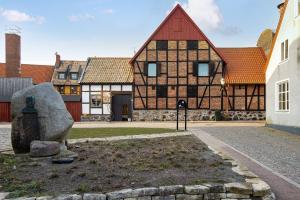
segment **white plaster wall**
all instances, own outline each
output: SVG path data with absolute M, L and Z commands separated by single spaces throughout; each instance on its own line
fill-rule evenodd
M 298 0 L 290 0 L 287 6 L 284 18 L 274 47 L 266 73 L 266 82 L 267 86 L 266 95 L 266 107 L 267 105 L 266 115 L 267 123 L 270 124 L 288 126 L 293 126 L 300 127 L 300 58 L 300 16 L 295 17 L 295 13 L 296 11 L 295 7 Z M 285 80 L 287 79 L 289 80 L 290 90 L 290 112 L 281 112 L 277 111 L 276 106 L 276 101 L 277 97 L 276 90 L 276 83 L 279 81 Z M 281 63 L 281 43 L 287 39 L 289 40 L 289 59 Z
M 90 114 L 89 111 L 89 109 L 90 105 L 88 104 L 82 104 L 82 114 Z
M 111 90 L 114 91 L 121 91 L 121 85 L 111 85 Z
M 132 85 L 123 85 L 122 87 L 122 91 L 132 91 Z

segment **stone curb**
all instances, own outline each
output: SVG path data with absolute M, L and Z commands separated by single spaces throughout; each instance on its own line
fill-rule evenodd
M 70 144 L 83 143 L 87 142 L 106 141 L 116 141 L 121 140 L 140 139 L 144 139 L 161 138 L 170 137 L 183 136 L 194 135 L 190 132 L 175 132 L 173 133 L 152 134 L 138 135 L 122 136 L 107 137 L 101 138 L 88 138 L 72 139 L 68 139 L 68 143 Z

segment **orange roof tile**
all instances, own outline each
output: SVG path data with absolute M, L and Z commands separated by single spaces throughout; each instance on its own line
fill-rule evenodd
M 266 57 L 262 48 L 254 47 L 248 48 L 218 48 L 219 50 L 225 58 L 227 62 L 225 77 L 226 84 L 265 84 L 265 75 L 264 66 L 266 62 Z
M 26 78 L 32 78 L 34 84 L 37 84 L 45 82 L 51 82 L 52 75 L 54 70 L 54 66 L 46 65 L 42 65 L 26 64 L 22 64 L 21 67 L 21 77 Z M 5 63 L 0 63 L 0 77 L 5 77 Z

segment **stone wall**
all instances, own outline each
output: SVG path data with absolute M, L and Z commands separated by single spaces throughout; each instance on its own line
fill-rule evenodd
M 133 113 L 133 120 L 136 121 L 176 121 L 176 118 L 177 114 L 176 110 L 134 110 Z M 227 111 L 229 112 L 224 112 L 222 113 L 224 121 L 225 120 L 265 120 L 265 112 L 263 111 Z M 188 122 L 189 121 L 211 121 L 215 120 L 215 111 L 207 110 L 188 110 L 187 115 Z M 179 114 L 179 120 L 184 120 L 184 112 L 182 109 Z
M 260 180 L 253 183 L 248 182 L 244 183 L 213 184 L 195 185 L 188 186 L 178 185 L 169 186 L 153 187 L 133 189 L 125 189 L 104 194 L 98 193 L 86 193 L 82 195 L 75 194 L 63 195 L 56 197 L 42 197 L 37 198 L 33 197 L 28 199 L 32 200 L 46 200 L 50 199 L 61 200 L 218 200 L 222 199 L 227 200 L 231 199 L 238 200 L 242 199 L 253 200 L 275 200 L 275 197 L 272 193 L 269 186 L 264 182 Z
M 107 121 L 107 122 L 111 121 L 111 115 L 82 115 L 81 117 L 81 121 L 84 121 L 82 122 L 87 121 Z

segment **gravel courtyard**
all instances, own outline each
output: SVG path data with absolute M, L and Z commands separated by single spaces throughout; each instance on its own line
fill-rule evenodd
M 268 167 L 277 172 L 300 184 L 300 136 L 298 135 L 289 134 L 289 133 L 264 127 L 250 127 L 202 127 L 198 129 L 193 129 L 194 132 L 200 129 L 219 139 L 251 157 Z
M 9 128 L 0 128 L 0 152 L 3 151 L 8 150 L 12 148 L 11 146 L 10 135 L 11 129 Z

